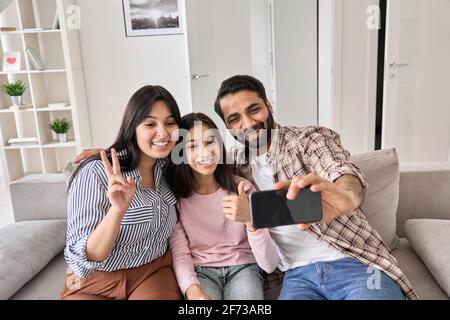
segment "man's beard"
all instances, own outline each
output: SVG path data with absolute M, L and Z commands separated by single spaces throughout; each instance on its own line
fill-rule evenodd
M 267 149 L 270 144 L 272 137 L 272 131 L 275 127 L 274 119 L 272 113 L 269 114 L 266 126 L 263 122 L 258 122 L 255 126 L 241 133 L 242 134 L 233 135 L 234 137 L 239 143 L 244 144 L 246 150 L 250 151 L 252 153 L 256 153 L 257 150 L 261 151 L 263 149 Z M 246 138 L 250 135 L 256 134 L 257 131 L 259 135 L 254 139 L 250 141 Z

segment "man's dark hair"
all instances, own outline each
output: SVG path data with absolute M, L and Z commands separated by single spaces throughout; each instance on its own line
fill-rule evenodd
M 254 92 L 266 103 L 268 101 L 265 88 L 262 82 L 255 78 L 251 76 L 247 75 L 236 75 L 222 82 L 214 105 L 215 111 L 223 120 L 225 120 L 220 104 L 221 99 L 229 94 L 233 94 L 237 93 L 241 91 L 249 91 Z

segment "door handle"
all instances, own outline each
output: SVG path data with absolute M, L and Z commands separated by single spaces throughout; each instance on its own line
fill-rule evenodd
M 393 69 L 401 67 L 405 67 L 410 65 L 406 63 L 398 63 L 394 62 L 394 63 L 389 64 L 389 67 Z
M 193 80 L 199 80 L 197 79 L 205 78 L 210 76 L 210 74 L 199 75 L 197 74 L 193 74 L 192 77 Z

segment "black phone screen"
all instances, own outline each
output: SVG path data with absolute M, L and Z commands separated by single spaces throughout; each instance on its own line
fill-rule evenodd
M 321 193 L 312 192 L 309 188 L 303 188 L 294 200 L 289 200 L 286 198 L 287 190 L 281 190 L 259 191 L 255 192 L 250 195 L 250 202 L 252 225 L 256 228 L 268 228 L 287 225 L 318 222 L 322 219 L 322 210 Z

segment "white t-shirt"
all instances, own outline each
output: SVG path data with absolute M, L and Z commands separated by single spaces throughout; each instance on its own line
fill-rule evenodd
M 280 263 L 279 268 L 282 272 L 317 262 L 326 261 L 334 261 L 346 257 L 345 255 L 321 242 L 307 232 L 299 230 L 295 224 L 290 226 L 286 226 L 271 228 L 269 230 L 271 236 L 277 245 L 278 253 L 280 257 Z M 272 170 L 266 161 L 266 154 L 253 158 L 252 165 L 252 174 L 255 182 L 260 190 L 272 190 L 274 182 Z

